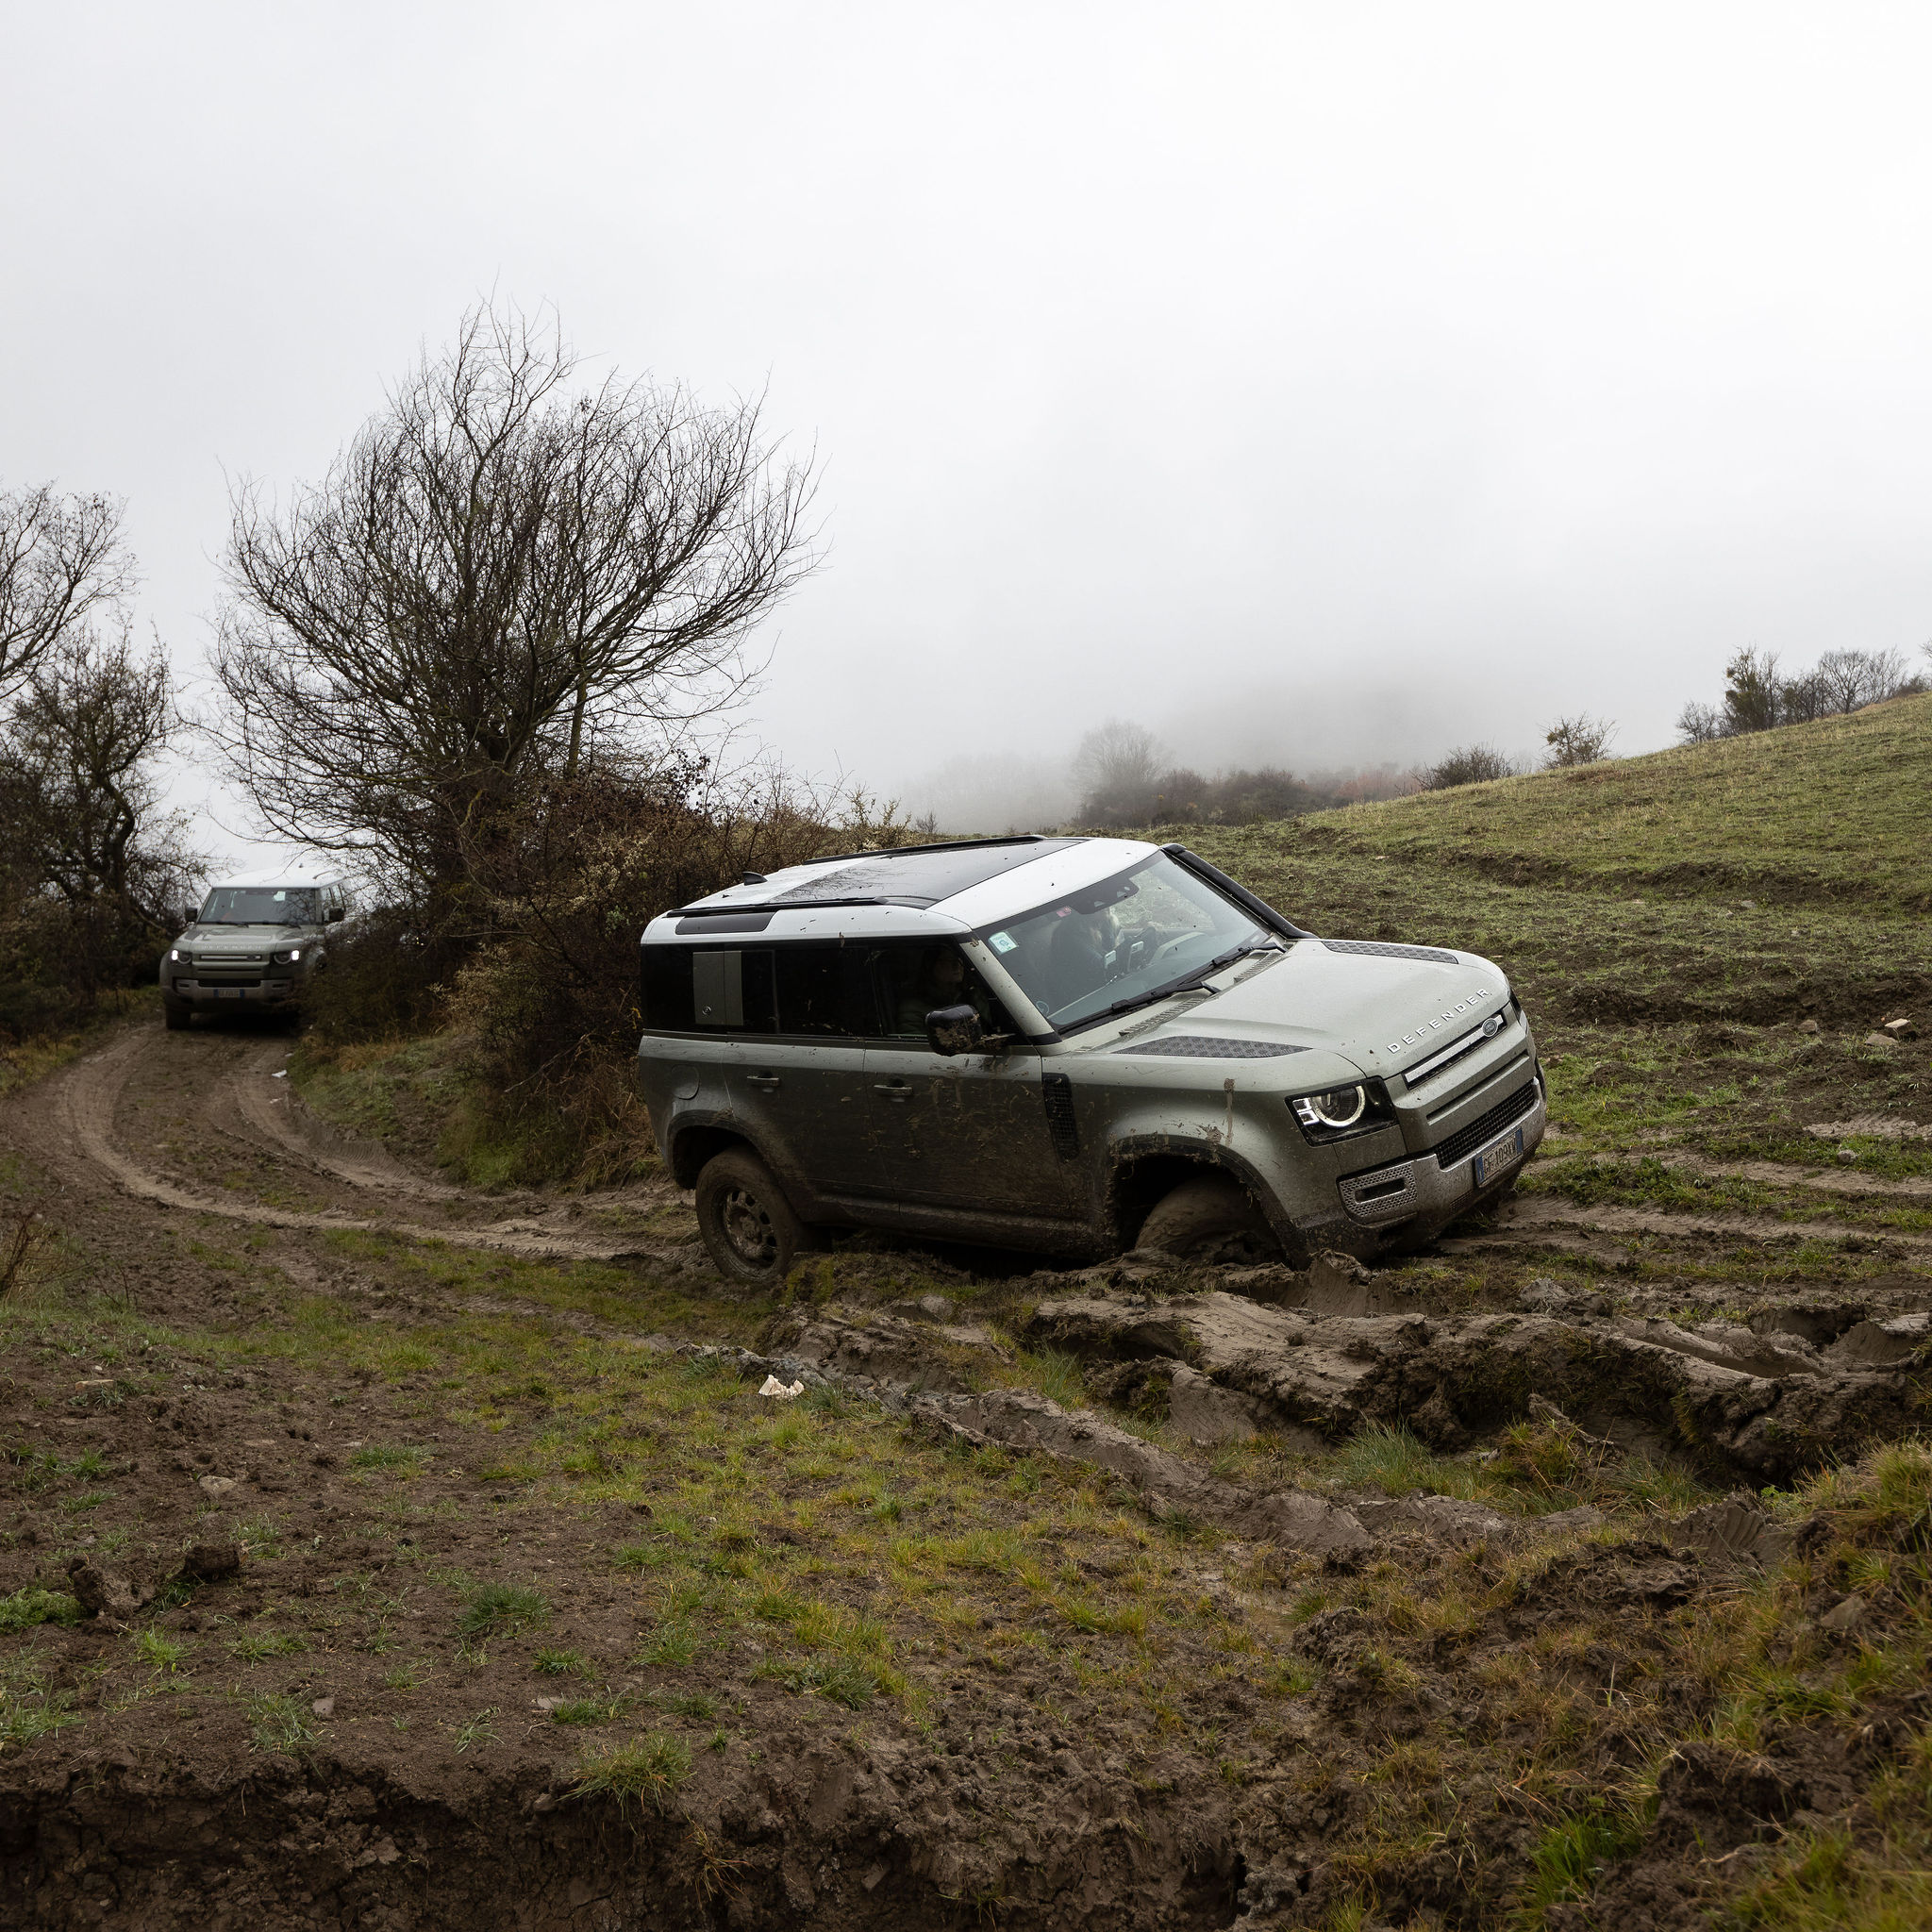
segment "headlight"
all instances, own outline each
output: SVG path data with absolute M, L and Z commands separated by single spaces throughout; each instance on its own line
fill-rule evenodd
M 302 956 L 302 951 L 299 947 L 283 951 L 277 951 L 272 954 L 273 964 L 283 965 L 299 962 Z
M 1394 1116 L 1380 1081 L 1346 1085 L 1309 1095 L 1291 1098 L 1289 1103 L 1307 1139 L 1312 1142 L 1325 1141 L 1372 1130 L 1393 1123 Z
M 171 962 L 181 962 L 187 959 L 188 956 L 178 949 L 171 949 L 168 957 Z

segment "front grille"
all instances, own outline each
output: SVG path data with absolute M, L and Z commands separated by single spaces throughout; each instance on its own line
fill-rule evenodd
M 1071 1077 L 1062 1074 L 1049 1074 L 1042 1076 L 1042 1098 L 1052 1143 L 1060 1158 L 1069 1159 L 1076 1156 L 1079 1149 L 1077 1125 L 1074 1112 Z
M 1457 963 L 1457 957 L 1449 952 L 1423 947 L 1379 942 L 1325 940 L 1322 942 L 1327 950 L 1338 953 L 1417 960 L 1452 965 Z
M 1533 1108 L 1538 1097 L 1538 1082 L 1533 1078 L 1510 1095 L 1439 1145 L 1434 1151 L 1440 1167 L 1446 1169 L 1474 1152 Z
M 1296 1044 L 1182 1035 L 1114 1048 L 1115 1055 L 1219 1058 L 1257 1058 L 1278 1057 L 1307 1050 Z

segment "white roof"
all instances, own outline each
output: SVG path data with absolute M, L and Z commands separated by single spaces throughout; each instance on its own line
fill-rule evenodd
M 1159 848 L 1138 841 L 1084 838 L 1052 844 L 1037 858 L 1027 859 L 924 907 L 813 905 L 808 901 L 784 906 L 773 905 L 786 891 L 827 876 L 825 861 L 775 871 L 758 883 L 729 887 L 690 904 L 681 913 L 724 913 L 741 908 L 771 911 L 764 938 L 874 938 L 960 935 L 1009 919 L 1066 893 L 1095 883 L 1153 856 Z M 839 870 L 857 870 L 872 859 L 912 858 L 921 848 L 895 848 L 841 860 Z M 682 919 L 662 914 L 646 928 L 646 942 L 659 942 L 675 937 Z
M 253 889 L 312 888 L 340 883 L 340 874 L 301 865 L 285 868 L 258 870 L 234 874 L 212 881 L 212 889 L 239 888 Z

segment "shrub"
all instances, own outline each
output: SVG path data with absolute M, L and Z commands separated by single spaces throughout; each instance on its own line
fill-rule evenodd
M 1516 774 L 1516 766 L 1513 760 L 1495 747 L 1478 743 L 1452 750 L 1440 763 L 1417 774 L 1419 790 L 1427 791 L 1442 790 L 1495 780 Z

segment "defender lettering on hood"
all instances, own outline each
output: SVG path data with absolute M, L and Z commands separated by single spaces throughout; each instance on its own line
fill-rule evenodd
M 1480 989 L 1467 998 L 1413 1031 L 1405 1034 L 1398 1040 L 1390 1042 L 1389 1051 L 1399 1052 L 1444 1026 L 1459 1016 L 1490 999 L 1492 995 L 1488 989 Z

